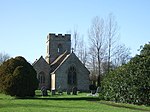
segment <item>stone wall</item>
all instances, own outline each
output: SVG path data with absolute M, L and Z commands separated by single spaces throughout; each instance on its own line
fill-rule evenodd
M 48 63 L 47 63 L 43 57 L 40 57 L 40 59 L 36 61 L 33 65 L 33 67 L 36 71 L 37 73 L 37 80 L 39 78 L 39 74 L 42 72 L 44 72 L 45 76 L 45 83 L 39 83 L 39 88 L 40 90 L 42 86 L 44 86 L 48 89 L 50 89 L 51 80 L 50 82 L 51 78 L 50 80 L 50 67 Z
M 57 57 L 61 54 L 58 52 L 58 45 L 61 45 L 62 47 L 62 51 L 61 53 L 65 52 L 67 50 L 69 54 L 71 50 L 71 35 L 69 34 L 61 35 L 63 34 L 58 34 L 58 35 L 50 33 L 47 37 L 47 43 L 46 41 L 47 46 L 46 50 L 47 48 L 46 59 L 48 63 L 49 63 L 53 62 L 56 58 Z
M 79 91 L 89 91 L 90 80 L 89 79 L 89 72 L 81 62 L 75 55 L 76 54 L 72 53 L 65 62 L 61 65 L 60 66 L 58 70 L 57 70 L 55 74 L 56 74 L 56 89 L 57 89 L 61 86 L 62 89 L 64 90 L 71 89 L 75 86 L 77 87 Z M 74 66 L 76 68 L 77 80 L 77 84 L 75 85 L 69 85 L 68 82 L 68 71 L 71 66 Z

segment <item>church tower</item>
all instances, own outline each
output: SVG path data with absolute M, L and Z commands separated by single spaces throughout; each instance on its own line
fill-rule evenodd
M 70 34 L 66 34 L 64 35 L 60 34 L 56 35 L 56 34 L 51 33 L 47 36 L 46 47 L 47 45 L 46 60 L 48 64 L 49 62 L 49 64 L 53 62 L 56 58 L 66 51 L 68 52 L 68 55 L 71 51 L 71 36 Z

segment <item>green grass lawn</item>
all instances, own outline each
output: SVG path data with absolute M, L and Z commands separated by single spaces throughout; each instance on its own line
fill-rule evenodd
M 51 96 L 51 95 L 44 97 L 40 96 L 40 93 L 36 91 L 37 95 L 35 98 L 22 99 L 18 99 L 13 97 L 7 96 L 3 94 L 0 94 L 0 112 L 150 112 L 150 107 L 142 106 L 131 105 L 127 104 L 123 104 L 119 103 L 119 104 L 111 102 L 104 101 L 100 101 L 95 97 L 87 97 L 87 93 L 80 93 L 77 95 L 68 95 L 64 94 L 60 96 L 60 95 Z

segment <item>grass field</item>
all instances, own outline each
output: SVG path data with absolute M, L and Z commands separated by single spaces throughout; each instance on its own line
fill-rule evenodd
M 150 107 L 142 106 L 131 105 L 127 104 L 123 104 L 119 103 L 119 104 L 111 102 L 101 101 L 97 100 L 99 99 L 95 97 L 87 97 L 87 94 L 85 93 L 81 93 L 77 95 L 67 95 L 65 94 L 60 96 L 60 95 L 53 96 L 49 95 L 50 96 L 43 97 L 38 94 L 41 94 L 37 92 L 37 96 L 34 98 L 23 99 L 19 99 L 9 96 L 3 95 L 5 94 L 0 94 L 0 112 L 150 112 Z

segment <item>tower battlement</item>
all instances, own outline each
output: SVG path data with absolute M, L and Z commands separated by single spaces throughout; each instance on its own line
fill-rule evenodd
M 63 35 L 61 34 L 49 33 L 47 37 L 47 40 L 53 39 L 58 40 L 62 40 L 60 39 L 65 40 L 71 40 L 71 34 L 65 34 Z
M 71 51 L 71 34 L 66 34 L 62 35 L 62 34 L 49 33 L 47 37 L 47 43 L 46 41 L 47 46 L 46 59 L 48 63 L 49 63 L 53 62 L 56 58 L 66 51 L 68 52 L 66 53 L 70 53 Z

